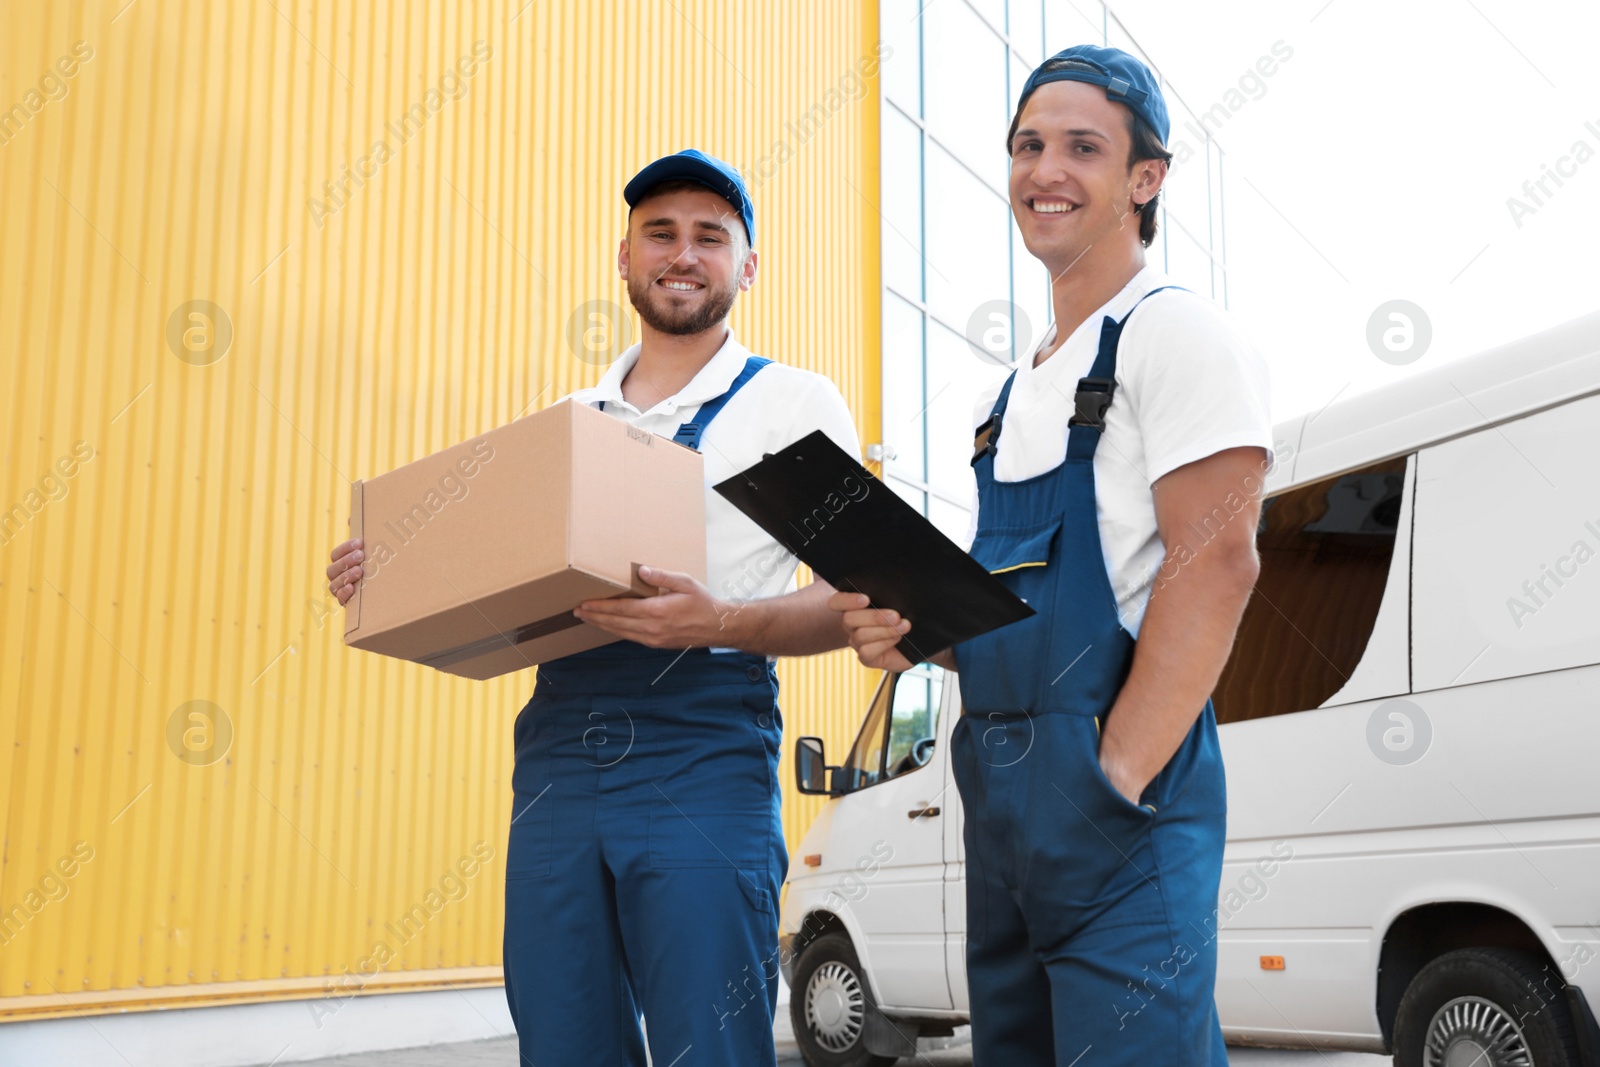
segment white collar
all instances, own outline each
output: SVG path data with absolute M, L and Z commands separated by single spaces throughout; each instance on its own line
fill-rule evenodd
M 724 344 L 683 388 L 641 414 L 660 413 L 671 414 L 682 408 L 696 407 L 725 393 L 742 370 L 751 354 L 736 338 L 730 326 Z M 639 359 L 642 345 L 636 343 L 623 352 L 611 365 L 596 386 L 574 392 L 570 398 L 589 405 L 602 400 L 608 404 L 618 404 L 632 411 L 637 411 L 623 396 L 622 383 Z

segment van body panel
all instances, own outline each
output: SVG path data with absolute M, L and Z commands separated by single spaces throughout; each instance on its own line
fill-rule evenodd
M 1600 391 L 1600 312 L 1594 312 L 1533 336 L 1415 374 L 1374 391 L 1342 396 L 1306 420 L 1295 459 L 1292 485 L 1313 481 L 1389 457 L 1401 455 Z M 1276 440 L 1298 420 L 1279 423 Z M 1281 486 L 1269 481 L 1269 493 Z

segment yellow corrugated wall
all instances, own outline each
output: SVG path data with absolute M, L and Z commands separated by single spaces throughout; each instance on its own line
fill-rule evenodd
M 738 0 L 508 0 L 488 3 L 112 0 L 6 4 L 0 14 L 0 641 L 0 1018 L 326 994 L 330 978 L 370 969 L 380 940 L 396 954 L 373 978 L 337 985 L 344 992 L 498 981 L 513 718 L 532 688 L 531 671 L 482 684 L 348 650 L 321 577 L 328 548 L 344 535 L 349 479 L 373 475 L 541 407 L 600 376 L 565 341 L 569 315 L 587 300 L 625 301 L 614 267 L 625 178 L 653 156 L 695 145 L 739 164 L 756 187 L 762 272 L 733 322 L 753 350 L 830 375 L 854 407 L 864 442 L 879 439 L 878 102 L 870 68 L 878 35 L 872 0 L 795 4 Z M 837 748 L 848 740 L 874 679 L 841 653 L 782 666 L 788 735 L 818 731 Z M 817 807 L 790 797 L 784 817 L 792 845 Z

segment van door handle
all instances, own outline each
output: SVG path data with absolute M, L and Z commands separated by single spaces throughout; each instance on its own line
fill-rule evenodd
M 940 815 L 941 809 L 937 806 L 923 806 L 925 807 L 913 808 L 908 813 L 908 817 L 913 820 L 922 817 L 935 817 Z

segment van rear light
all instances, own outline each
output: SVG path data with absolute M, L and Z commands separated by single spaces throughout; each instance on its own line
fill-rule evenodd
M 1282 956 L 1272 956 L 1264 955 L 1259 957 L 1261 970 L 1280 971 L 1285 970 L 1285 958 Z

